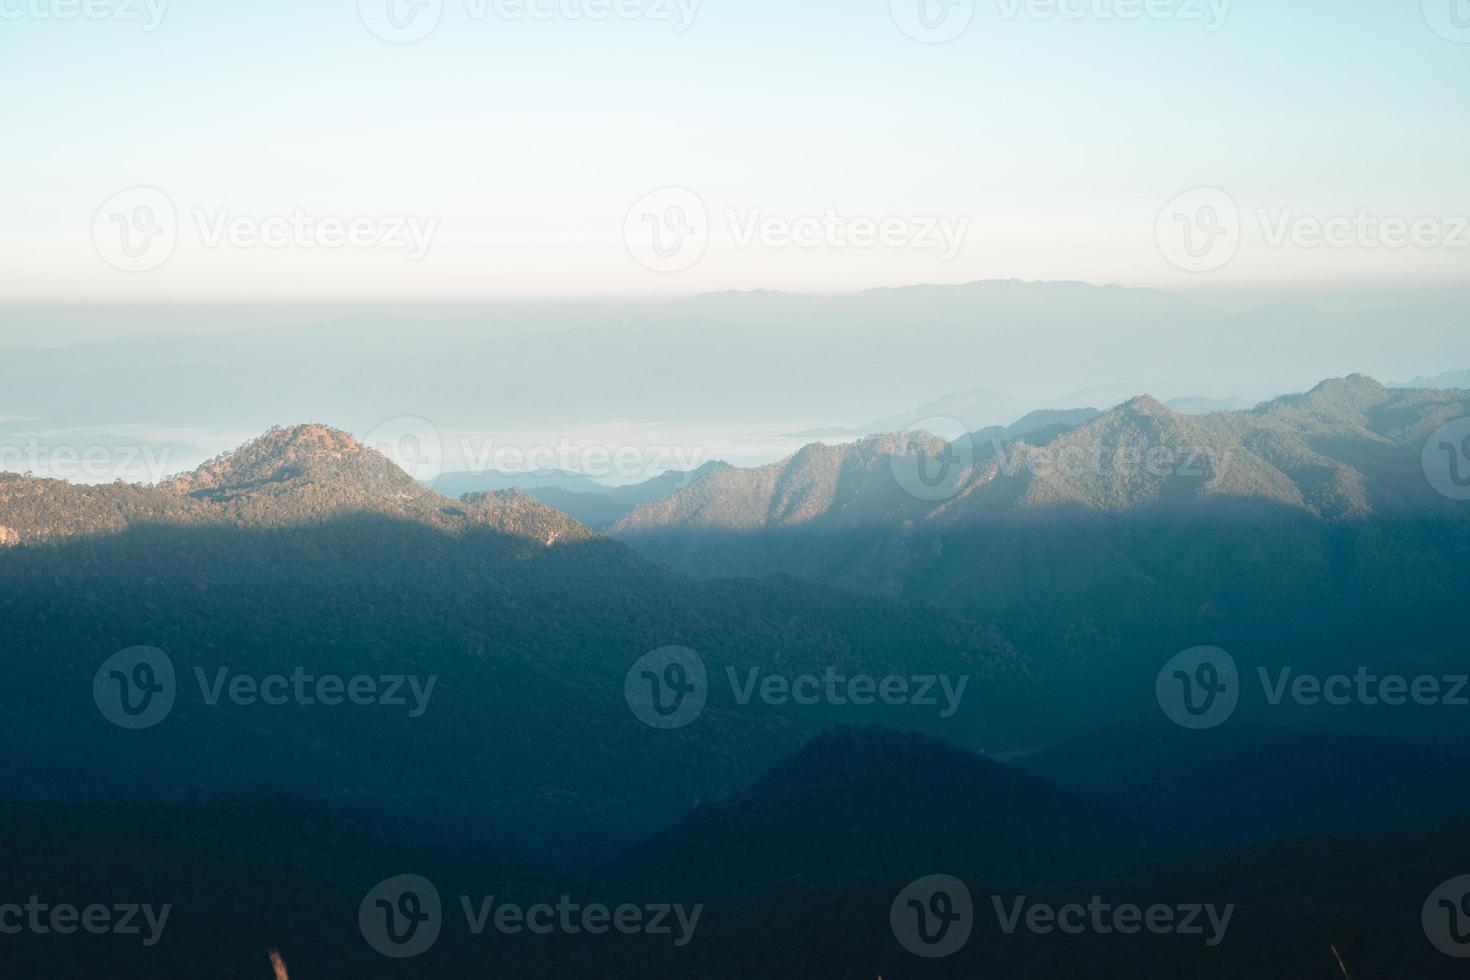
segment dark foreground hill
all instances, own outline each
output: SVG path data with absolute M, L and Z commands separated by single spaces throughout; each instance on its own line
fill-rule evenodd
M 875 729 L 841 729 L 824 734 L 769 771 L 749 789 L 726 800 L 701 806 L 673 827 L 625 855 L 608 873 L 645 890 L 715 899 L 750 898 L 795 887 L 826 891 L 919 876 L 938 866 L 998 882 L 1023 883 L 1076 875 L 1081 869 L 1102 866 L 1141 849 L 1142 837 L 1119 812 L 1058 787 L 1020 768 L 999 763 L 932 738 Z
M 1462 975 L 1460 963 L 1433 947 L 1421 916 L 1432 892 L 1470 867 L 1470 827 L 1462 821 L 1374 836 L 1313 836 L 1152 858 L 1081 853 L 1107 841 L 1115 820 L 1034 777 L 912 736 L 863 730 L 832 733 L 773 769 L 752 791 L 697 812 L 673 830 L 618 860 L 626 875 L 604 882 L 538 872 L 468 848 L 450 856 L 407 846 L 349 816 L 281 798 L 230 799 L 200 804 L 0 804 L 0 834 L 7 846 L 0 893 L 46 904 L 171 906 L 158 943 L 144 944 L 144 935 L 65 935 L 28 930 L 1 937 L 9 975 L 164 980 L 267 977 L 266 951 L 278 946 L 295 977 L 444 978 L 483 974 L 512 977 L 747 978 L 1173 977 L 1330 980 L 1344 976 L 1437 980 Z M 683 908 L 689 928 L 660 934 L 612 929 L 597 933 L 556 925 L 539 935 L 518 924 L 471 926 L 487 901 L 502 906 Z M 376 917 L 390 910 L 421 915 L 428 905 L 371 904 L 380 884 L 407 874 L 429 881 L 440 901 L 434 940 L 409 959 L 384 957 L 372 944 Z M 932 908 L 953 915 L 963 942 L 942 958 L 922 958 L 894 908 L 915 880 L 934 875 L 962 883 L 971 903 Z M 1017 909 L 1062 909 L 1077 904 L 1070 931 L 1008 922 Z M 1112 910 L 1126 906 L 1167 911 L 1168 928 L 1119 930 Z M 774 873 L 771 830 L 789 844 L 788 869 L 758 893 L 747 888 L 757 874 Z M 871 855 L 866 827 L 889 839 L 886 854 Z M 890 780 L 892 799 L 875 799 L 876 784 Z

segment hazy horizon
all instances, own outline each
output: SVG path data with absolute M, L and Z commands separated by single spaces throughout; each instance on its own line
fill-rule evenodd
M 1457 118 L 1466 47 L 1451 0 L 1392 6 L 1307 0 L 1289 5 L 1186 0 L 1134 5 L 1111 0 L 865 1 L 837 12 L 818 5 L 647 0 L 608 5 L 542 0 L 363 0 L 307 10 L 275 0 L 240 9 L 106 0 L 67 16 L 36 0 L 7 13 L 0 49 L 26 97 L 0 105 L 0 127 L 33 136 L 0 146 L 0 165 L 11 178 L 0 192 L 0 298 L 62 301 L 265 297 L 680 296 L 734 288 L 837 292 L 878 285 L 987 279 L 1074 280 L 1191 290 L 1465 285 L 1470 205 L 1461 175 L 1470 137 Z

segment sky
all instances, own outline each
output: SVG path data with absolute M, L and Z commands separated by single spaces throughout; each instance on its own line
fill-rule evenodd
M 876 286 L 1002 278 L 1078 280 L 1181 290 L 1416 288 L 1466 283 L 1470 262 L 1470 137 L 1464 88 L 1470 77 L 1470 4 L 1463 0 L 848 0 L 395 0 L 223 3 L 191 0 L 0 0 L 0 53 L 9 91 L 0 112 L 0 302 L 347 298 L 408 300 L 488 296 L 676 296 L 729 288 L 840 292 Z

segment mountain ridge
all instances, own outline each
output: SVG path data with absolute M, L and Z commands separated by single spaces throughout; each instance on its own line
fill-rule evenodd
M 152 486 L 130 484 L 78 485 L 56 480 L 0 473 L 0 510 L 14 530 L 13 544 L 52 541 L 77 535 L 116 532 L 145 523 L 271 527 L 316 524 L 343 514 L 367 513 L 406 518 L 448 531 L 487 528 L 545 545 L 589 538 L 593 533 L 569 517 L 516 490 L 482 494 L 469 501 L 450 500 L 417 482 L 391 459 L 344 431 L 317 422 L 277 427 L 189 471 Z
M 966 509 L 966 498 L 986 500 L 991 508 L 1006 500 L 1033 507 L 1070 501 L 1107 510 L 1157 503 L 1173 491 L 1188 491 L 1172 498 L 1181 503 L 1196 495 L 1260 496 L 1328 518 L 1365 516 L 1376 506 L 1401 506 L 1403 501 L 1371 498 L 1370 477 L 1351 466 L 1362 454 L 1340 460 L 1323 451 L 1352 438 L 1379 447 L 1410 442 L 1457 413 L 1470 413 L 1470 392 L 1388 388 L 1361 374 L 1324 381 L 1305 393 L 1283 396 L 1250 409 L 1194 415 L 1173 411 L 1151 395 L 1140 395 L 1090 418 L 1074 416 L 1035 439 L 1023 430 L 1008 441 L 1022 459 L 999 459 L 984 445 L 965 447 L 961 464 L 969 463 L 950 496 L 927 509 L 917 502 L 893 504 L 908 517 L 930 518 Z M 815 501 L 798 510 L 767 505 L 764 523 L 753 509 L 718 504 L 719 487 L 696 482 L 671 498 L 634 510 L 609 528 L 609 534 L 632 539 L 642 532 L 706 523 L 701 514 L 723 527 L 757 527 L 790 522 L 793 515 L 836 517 L 851 510 L 855 499 Z M 872 469 L 881 459 L 922 447 L 922 437 L 896 447 L 879 437 L 868 437 L 838 448 L 812 442 L 781 462 L 720 475 L 727 487 L 744 486 L 747 494 L 810 470 L 813 461 L 826 458 L 828 471 L 854 466 Z M 1192 482 L 1180 481 L 1177 472 L 1150 474 L 1141 459 L 1123 474 L 1121 456 L 1135 452 L 1175 453 L 1171 469 L 1202 469 Z M 1060 475 L 1050 463 L 1060 454 L 1102 459 L 1091 471 Z M 997 440 L 993 429 L 966 436 L 972 443 Z M 1178 458 L 1185 451 L 1198 456 L 1196 468 Z M 1429 501 L 1427 483 L 1416 494 L 1417 502 Z M 1111 462 L 1114 472 L 1100 471 Z

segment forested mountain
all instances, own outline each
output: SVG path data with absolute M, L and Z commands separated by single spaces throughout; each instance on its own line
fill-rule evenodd
M 342 515 L 372 514 L 404 519 L 455 533 L 480 528 L 541 542 L 590 538 L 576 522 L 517 491 L 483 494 L 470 504 L 449 500 L 421 486 L 384 455 L 357 442 L 351 435 L 320 424 L 273 429 L 237 450 L 203 464 L 197 470 L 152 487 L 121 483 L 93 486 L 0 473 L 0 516 L 15 532 L 16 543 L 48 542 L 148 525 L 270 528 L 315 525 Z
M 1326 381 L 1307 394 L 1285 397 L 1248 411 L 1183 415 L 1144 395 L 1106 412 L 1037 413 L 1008 428 L 980 430 L 944 448 L 921 436 L 875 437 L 833 448 L 814 443 L 784 462 L 753 470 L 729 469 L 710 474 L 670 499 L 641 508 L 613 527 L 613 532 L 636 541 L 662 532 L 768 529 L 794 525 L 881 526 L 892 514 L 944 524 L 995 519 L 1059 505 L 1074 505 L 1096 512 L 1123 512 L 1147 507 L 1198 508 L 1223 498 L 1287 505 L 1323 519 L 1361 517 L 1384 511 L 1427 510 L 1440 516 L 1452 514 L 1445 500 L 1435 495 L 1419 468 L 1423 442 L 1436 428 L 1466 413 L 1470 391 L 1390 390 L 1367 377 Z M 926 500 L 903 485 L 911 456 L 925 450 L 949 470 Z M 867 505 L 884 491 L 891 495 L 890 506 L 876 509 Z M 872 482 L 854 480 L 857 473 L 874 474 Z
M 254 977 L 278 943 L 299 975 L 450 977 L 494 962 L 509 975 L 942 977 L 1017 976 L 1338 977 L 1334 945 L 1355 976 L 1447 977 L 1446 959 L 1425 943 L 1418 906 L 1465 862 L 1458 712 L 1270 705 L 1246 683 L 1237 716 L 1216 731 L 1186 732 L 1160 720 L 1155 683 L 1163 662 L 1186 645 L 1227 642 L 1248 681 L 1257 665 L 1341 671 L 1380 663 L 1463 674 L 1463 655 L 1444 644 L 1460 620 L 1467 569 L 1463 511 L 1425 485 L 1419 444 L 1465 402 L 1351 379 L 1247 412 L 1185 418 L 1144 397 L 1097 416 L 1034 418 L 976 450 L 942 500 L 924 500 L 905 465 L 948 448 L 922 432 L 807 450 L 780 468 L 713 470 L 649 509 L 685 513 L 709 558 L 826 577 L 692 580 L 514 490 L 448 500 L 341 433 L 318 425 L 279 430 L 163 485 L 83 487 L 19 476 L 0 478 L 0 628 L 7 665 L 0 827 L 12 859 L 0 885 L 28 894 L 65 880 L 102 900 L 176 902 L 176 928 L 156 951 L 89 941 L 58 949 L 38 935 L 12 946 L 12 962 L 65 975 Z M 678 948 L 646 937 L 447 935 L 421 959 L 391 963 L 367 947 L 351 916 L 372 883 L 407 871 L 438 879 L 452 908 L 460 895 L 707 903 L 697 941 Z M 1218 950 L 1182 936 L 1062 937 L 999 930 L 989 903 L 1021 893 L 1036 901 L 1236 902 L 1238 918 Z M 902 947 L 888 920 L 897 893 L 932 873 L 962 878 L 975 895 L 975 935 L 954 957 L 924 961 Z M 688 648 L 704 672 L 704 706 L 683 727 L 645 725 L 629 692 L 652 675 L 641 658 L 664 647 Z M 114 653 L 153 647 L 173 677 L 170 708 L 152 727 L 119 725 L 99 697 Z M 1198 474 L 1014 465 L 1083 446 L 1142 453 L 1205 448 Z M 856 678 L 927 681 L 938 703 L 791 698 L 804 679 Z M 297 677 L 369 680 L 374 698 L 330 709 L 313 697 L 270 702 L 257 693 Z M 1440 747 L 1330 732 L 1364 725 L 1411 735 Z M 1008 764 L 978 753 L 1032 749 Z
M 3 483 L 0 521 L 19 530 L 21 544 L 0 551 L 0 621 L 10 682 L 0 738 L 16 751 L 0 775 L 0 795 L 10 799 L 205 798 L 215 793 L 270 788 L 333 802 L 414 841 L 488 842 L 553 863 L 595 861 L 678 817 L 698 801 L 727 795 L 826 725 L 847 719 L 942 731 L 966 745 L 1013 744 L 1034 690 L 1024 658 L 990 627 L 921 605 L 872 600 L 794 581 L 696 583 L 649 561 L 516 492 L 456 503 L 424 489 L 377 455 L 329 429 L 281 430 L 166 486 L 82 488 L 14 476 Z M 774 703 L 736 696 L 748 679 L 828 673 L 879 676 L 924 674 L 967 679 L 963 698 L 948 715 L 937 706 Z M 177 676 L 177 700 L 165 722 L 144 731 L 122 731 L 98 713 L 92 679 L 109 656 L 140 645 L 163 651 Z M 701 656 L 708 675 L 707 708 L 684 729 L 660 732 L 637 720 L 624 693 L 629 670 L 644 654 L 675 644 Z M 219 685 L 297 672 L 313 676 L 399 678 L 400 707 L 240 704 Z M 422 685 L 417 706 L 405 677 Z
M 1430 672 L 1456 666 L 1442 638 L 1455 632 L 1460 599 L 1470 587 L 1470 507 L 1439 493 L 1426 477 L 1425 442 L 1442 425 L 1470 413 L 1470 391 L 1391 390 L 1355 375 L 1248 410 L 1186 417 L 1142 396 L 1063 432 L 1049 428 L 1013 441 L 926 439 L 922 433 L 835 446 L 811 445 L 780 465 L 713 473 L 674 496 L 635 511 L 610 530 L 640 551 L 696 575 L 757 575 L 784 572 L 873 594 L 934 601 L 995 625 L 1037 660 L 1045 684 L 1068 705 L 1059 713 L 1085 727 L 1104 720 L 1097 706 L 1149 708 L 1153 673 L 1175 652 L 1204 643 L 1229 648 L 1246 671 L 1290 663 L 1305 671 L 1364 665 Z M 1408 727 L 1402 713 L 1343 711 L 1329 722 Z M 1445 711 L 1434 722 L 1453 728 L 1460 722 Z M 1261 707 L 1257 697 L 1241 706 L 1246 714 Z

